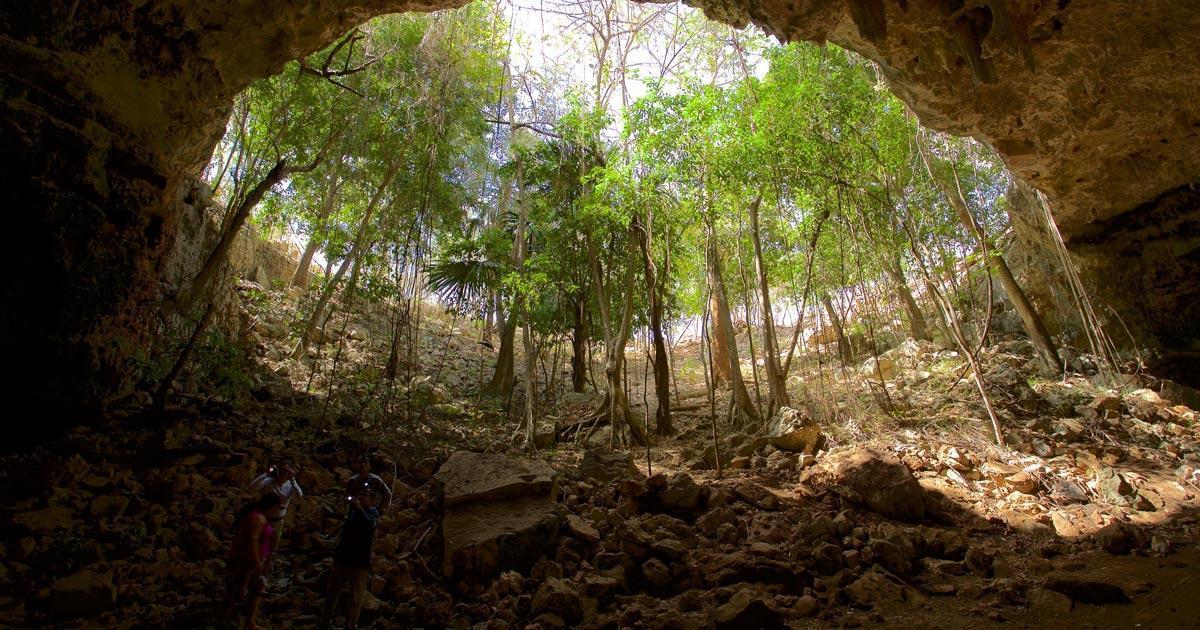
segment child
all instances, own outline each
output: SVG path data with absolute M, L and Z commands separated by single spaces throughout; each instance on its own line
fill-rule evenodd
M 302 498 L 304 493 L 295 478 L 296 472 L 290 462 L 284 461 L 279 466 L 274 466 L 250 483 L 250 489 L 256 495 L 271 493 L 276 495 L 280 500 L 275 506 L 265 513 L 271 524 L 273 532 L 272 549 L 278 549 L 283 527 L 283 521 L 292 500 Z
M 375 533 L 379 517 L 376 507 L 377 495 L 369 482 L 354 489 L 355 493 L 349 496 L 350 510 L 344 523 L 336 550 L 321 621 L 321 628 L 328 628 L 338 599 L 342 590 L 348 587 L 351 601 L 347 617 L 347 629 L 356 629 L 369 574 Z
M 253 630 L 256 626 L 256 619 L 266 588 L 266 573 L 267 563 L 273 551 L 273 527 L 267 515 L 269 511 L 279 506 L 281 500 L 275 493 L 268 493 L 244 507 L 235 518 L 233 542 L 227 559 L 226 614 L 232 616 L 238 605 L 242 603 L 249 590 L 249 604 L 246 629 Z

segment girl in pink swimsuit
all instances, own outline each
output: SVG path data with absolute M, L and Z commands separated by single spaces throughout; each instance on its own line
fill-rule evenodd
M 256 619 L 266 588 L 266 573 L 267 561 L 273 551 L 272 546 L 274 528 L 265 513 L 280 504 L 280 497 L 272 492 L 240 509 L 235 521 L 235 533 L 227 560 L 226 614 L 230 615 L 249 597 L 246 628 L 252 630 L 256 627 Z

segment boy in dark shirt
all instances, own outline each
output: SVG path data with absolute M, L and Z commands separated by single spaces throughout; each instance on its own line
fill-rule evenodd
M 375 532 L 380 517 L 376 506 L 377 494 L 370 484 L 363 484 L 357 488 L 355 493 L 349 496 L 350 509 L 342 528 L 338 544 L 335 550 L 333 566 L 322 614 L 321 628 L 329 628 L 337 601 L 343 589 L 349 589 L 351 601 L 347 616 L 347 628 L 356 629 L 369 576 Z
M 356 489 L 367 483 L 380 496 L 382 507 L 386 510 L 390 505 L 392 498 L 392 490 L 382 478 L 370 472 L 370 457 L 366 452 L 356 455 L 350 464 L 353 474 L 348 481 L 347 488 L 348 495 L 353 495 Z

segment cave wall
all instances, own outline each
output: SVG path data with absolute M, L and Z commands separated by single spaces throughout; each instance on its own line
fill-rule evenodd
M 50 0 L 33 5 L 7 2 L 0 9 L 0 155 L 10 177 L 0 197 L 12 210 L 16 260 L 22 270 L 3 284 L 5 349 L 22 359 L 23 378 L 10 383 L 25 399 L 66 408 L 109 401 L 128 391 L 154 328 L 155 313 L 174 288 L 163 280 L 163 264 L 175 242 L 180 219 L 196 201 L 191 185 L 220 137 L 233 97 L 253 80 L 280 70 L 285 62 L 319 48 L 373 14 L 461 5 L 461 0 Z M 1196 346 L 1200 287 L 1195 281 L 1198 204 L 1192 187 L 1200 178 L 1200 71 L 1200 14 L 1189 0 L 768 0 L 695 0 L 711 17 L 737 25 L 753 21 L 783 39 L 833 41 L 877 61 L 894 90 L 929 126 L 975 137 L 994 145 L 1015 172 L 1048 194 L 1065 238 L 1102 300 L 1113 305 L 1139 337 L 1188 352 Z M 1131 289 L 1157 292 L 1152 299 L 1128 298 Z M 1126 285 L 1099 281 L 1119 276 Z
M 223 131 L 234 96 L 256 79 L 279 71 L 288 60 L 310 53 L 375 14 L 462 4 L 453 0 L 432 3 L 406 0 L 52 0 L 33 4 L 12 2 L 0 4 L 0 160 L 9 179 L 0 189 L 0 201 L 11 210 L 14 255 L 18 268 L 0 288 L 6 306 L 0 319 L 5 351 L 20 360 L 20 376 L 6 383 L 12 394 L 61 423 L 71 423 L 70 412 L 102 406 L 128 394 L 148 363 L 156 332 L 163 328 L 162 306 L 178 286 L 166 265 L 183 217 L 199 211 L 195 182 Z

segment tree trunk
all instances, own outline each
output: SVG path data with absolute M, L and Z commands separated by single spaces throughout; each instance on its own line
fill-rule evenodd
M 273 186 L 289 174 L 286 160 L 279 160 L 275 165 L 243 199 L 226 222 L 217 244 L 187 289 L 181 292 L 177 301 L 177 308 L 182 312 L 190 308 L 195 302 L 208 294 L 209 285 L 213 282 L 217 273 L 227 259 L 229 251 L 253 209 Z
M 389 169 L 370 199 L 355 234 L 355 238 L 347 255 L 332 278 L 328 280 L 309 319 L 299 342 L 293 353 L 294 358 L 302 357 L 308 348 L 319 321 L 320 321 L 337 285 L 364 246 L 370 222 L 387 188 L 400 169 L 402 161 L 398 160 Z
M 768 394 L 767 417 L 773 417 L 779 408 L 790 405 L 790 398 L 786 388 L 786 382 L 779 359 L 779 350 L 770 297 L 769 279 L 762 253 L 759 209 L 762 198 L 761 192 L 750 206 L 750 220 L 756 272 L 762 315 L 763 340 Z
M 938 185 L 964 227 L 975 239 L 979 248 L 988 259 L 993 269 L 1000 278 L 1003 287 L 1019 316 L 1046 372 L 1058 372 L 1064 369 L 1056 348 L 1040 316 L 1016 281 L 1002 255 L 989 247 L 986 236 L 976 222 L 968 207 L 957 172 L 950 164 L 954 186 L 952 190 L 946 179 L 935 175 L 932 170 L 932 158 L 928 148 L 919 134 L 918 146 L 931 177 Z
M 1048 371 L 1057 372 L 1061 371 L 1063 366 L 1051 337 L 1042 319 L 1012 274 L 1004 258 L 997 253 L 991 256 L 992 266 L 1030 337 L 1037 351 L 1044 368 Z
M 851 347 L 848 338 L 845 333 L 843 322 L 836 310 L 829 293 L 822 293 L 820 299 L 824 306 L 830 319 L 836 335 L 839 356 L 844 365 L 850 361 L 852 357 Z
M 913 339 L 920 340 L 931 340 L 925 318 L 909 288 L 907 281 L 901 270 L 898 260 L 885 264 L 885 272 L 893 281 L 896 293 L 901 303 L 907 312 L 909 320 L 910 334 Z
M 710 333 L 710 348 L 713 386 L 721 386 L 730 382 L 731 376 L 729 369 L 729 349 L 726 340 L 733 335 L 731 324 L 721 317 L 721 313 L 716 295 L 710 291 L 709 300 L 709 319 L 712 324 Z
M 290 285 L 302 288 L 307 288 L 309 283 L 310 269 L 314 255 L 322 243 L 321 235 L 325 232 L 328 219 L 331 214 L 336 203 L 337 193 L 340 187 L 340 181 L 336 173 L 331 175 L 329 185 L 323 198 L 318 217 L 313 226 L 313 232 L 310 236 L 296 269 L 290 281 Z
M 740 363 L 723 277 L 720 255 L 716 242 L 713 228 L 709 224 L 708 247 L 708 270 L 710 291 L 716 303 L 715 338 L 723 342 L 727 350 L 727 359 L 726 366 L 730 374 L 731 396 L 730 414 L 734 425 L 740 428 L 756 429 L 761 423 L 761 419 L 748 392 L 741 374 Z M 713 347 L 715 355 L 716 343 Z
M 500 330 L 500 346 L 496 364 L 492 378 L 485 391 L 493 395 L 502 395 L 506 397 L 512 390 L 514 382 L 514 354 L 516 323 L 515 313 L 510 313 L 506 316 L 498 309 L 497 314 Z M 502 300 L 498 300 L 498 304 L 502 304 Z
M 655 432 L 659 435 L 670 435 L 673 431 L 670 409 L 670 374 L 667 353 L 662 330 L 662 303 L 660 297 L 656 270 L 651 253 L 649 228 L 641 223 L 640 218 L 635 213 L 631 223 L 631 229 L 638 241 L 642 257 L 650 319 L 650 330 L 654 347 L 654 362 L 655 394 L 657 399 Z
M 574 323 L 572 333 L 572 359 L 571 363 L 572 377 L 572 392 L 583 393 L 586 384 L 587 372 L 586 358 L 587 352 L 587 337 L 588 333 L 586 324 L 587 306 L 587 295 L 585 291 L 581 290 L 576 293 L 574 300 Z

